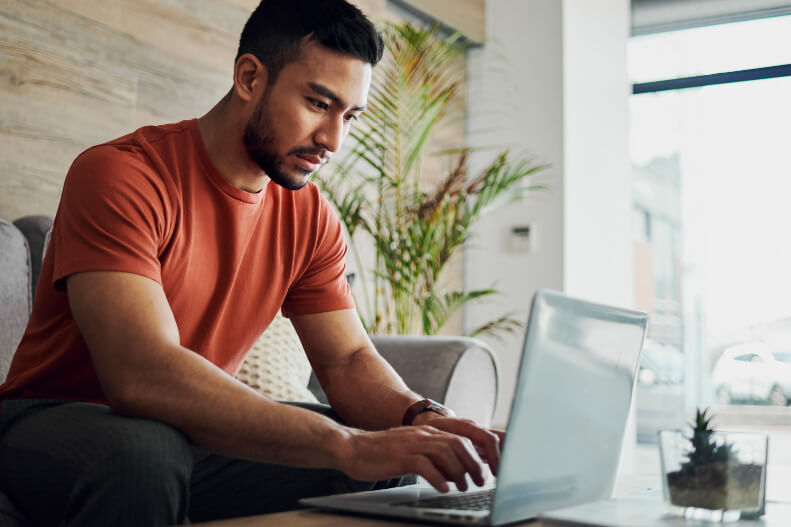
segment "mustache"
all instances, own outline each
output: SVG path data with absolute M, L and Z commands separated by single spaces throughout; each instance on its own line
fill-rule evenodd
M 322 164 L 326 164 L 330 161 L 330 156 L 327 149 L 319 147 L 297 147 L 289 151 L 288 155 L 303 155 L 316 156 L 322 159 Z

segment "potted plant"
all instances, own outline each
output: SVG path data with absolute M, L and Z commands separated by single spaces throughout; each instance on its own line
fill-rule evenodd
M 436 144 L 450 128 L 463 129 L 465 71 L 457 36 L 441 38 L 436 29 L 423 29 L 408 23 L 384 27 L 387 54 L 375 71 L 367 110 L 351 134 L 355 145 L 331 174 L 323 171 L 316 176 L 317 184 L 337 210 L 345 228 L 359 280 L 355 293 L 362 321 L 369 333 L 435 335 L 454 312 L 466 303 L 497 294 L 496 288 L 469 290 L 450 284 L 444 274 L 454 256 L 470 237 L 474 224 L 488 211 L 505 202 L 522 198 L 526 192 L 539 187 L 524 182 L 543 168 L 505 151 L 495 152 L 487 166 L 473 176 L 467 173 L 467 159 L 473 149 L 466 145 Z M 470 331 L 470 335 L 514 330 L 523 324 L 506 315 Z
M 730 433 L 716 432 L 711 425 L 712 418 L 706 409 L 702 411 L 698 408 L 692 428 L 692 436 L 686 436 L 680 431 L 660 431 L 660 449 L 662 464 L 665 501 L 675 507 L 681 507 L 685 515 L 695 514 L 698 509 L 717 512 L 713 519 L 720 522 L 726 514 L 732 519 L 763 514 L 764 504 L 766 459 L 768 440 L 764 434 Z

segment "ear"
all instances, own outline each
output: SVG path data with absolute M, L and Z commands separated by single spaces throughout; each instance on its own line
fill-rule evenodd
M 254 92 L 257 86 L 265 86 L 267 82 L 268 72 L 265 66 L 253 54 L 247 53 L 242 55 L 236 60 L 233 77 L 234 85 L 233 90 L 240 99 L 245 102 L 249 102 L 253 97 Z

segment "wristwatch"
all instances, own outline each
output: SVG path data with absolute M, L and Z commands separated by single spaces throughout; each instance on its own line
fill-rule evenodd
M 407 426 L 412 424 L 417 415 L 427 411 L 434 412 L 442 416 L 453 416 L 455 415 L 452 410 L 437 402 L 430 399 L 423 399 L 411 405 L 405 412 L 402 421 L 402 425 Z

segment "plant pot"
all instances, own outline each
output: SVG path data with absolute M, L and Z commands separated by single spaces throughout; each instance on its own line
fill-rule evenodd
M 679 431 L 666 431 L 659 432 L 659 439 L 662 469 L 664 501 L 672 513 L 695 519 L 717 521 L 735 521 L 743 518 L 760 516 L 764 513 L 766 469 L 768 438 L 765 434 L 713 432 L 710 436 L 710 442 L 718 448 L 728 444 L 734 446 L 726 460 L 690 463 L 691 447 L 690 437 Z

